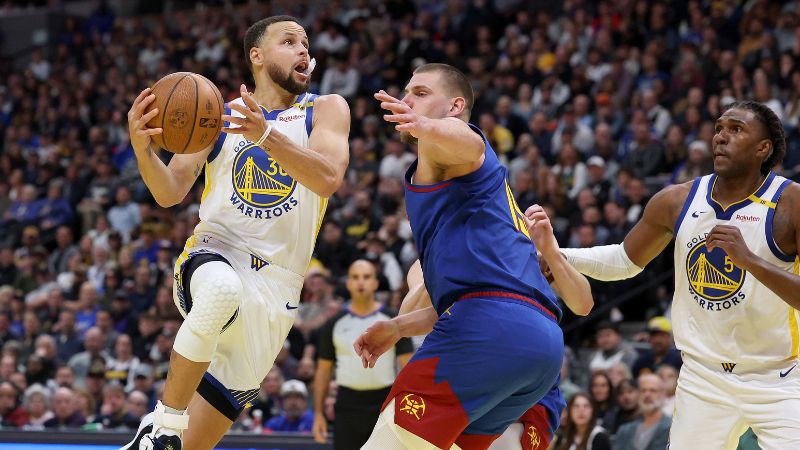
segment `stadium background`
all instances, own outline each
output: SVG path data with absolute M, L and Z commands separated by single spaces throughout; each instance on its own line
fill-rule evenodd
M 158 395 L 179 317 L 171 298 L 172 263 L 196 222 L 203 177 L 180 205 L 166 210 L 158 208 L 139 177 L 127 134 L 126 113 L 138 91 L 174 70 L 199 72 L 216 83 L 226 100 L 236 98 L 240 82 L 253 86 L 241 49 L 245 29 L 258 19 L 276 14 L 293 14 L 305 24 L 318 65 L 313 75 L 312 92 L 342 94 L 351 106 L 350 163 L 342 188 L 332 197 L 303 293 L 300 317 L 277 363 L 281 377 L 309 382 L 314 375 L 314 360 L 303 357 L 305 346 L 313 343 L 315 329 L 340 309 L 348 296 L 342 282 L 353 259 L 366 256 L 381 269 L 379 298 L 396 308 L 405 292 L 404 272 L 416 256 L 403 206 L 401 176 L 415 155 L 384 123 L 372 93 L 381 88 L 396 94 L 418 64 L 435 61 L 453 64 L 467 73 L 477 94 L 472 121 L 482 128 L 510 171 L 510 183 L 521 208 L 537 202 L 548 207 L 560 245 L 577 247 L 620 242 L 652 194 L 667 184 L 684 182 L 711 171 L 710 144 L 714 121 L 723 106 L 735 99 L 755 99 L 772 107 L 787 129 L 788 152 L 781 173 L 797 181 L 800 165 L 798 122 L 800 118 L 800 1 L 549 1 L 490 0 L 220 1 L 51 1 L 0 1 L 0 390 L 1 442 L 121 443 L 130 432 L 96 429 L 134 426 Z M 646 320 L 669 313 L 672 279 L 671 249 L 633 280 L 616 283 L 592 283 L 596 305 L 589 318 L 564 317 L 570 384 L 588 391 L 597 322 L 610 319 L 622 333 L 622 347 L 647 352 Z M 314 448 L 310 437 L 266 433 L 246 414 L 234 426 L 237 446 Z M 54 388 L 69 387 L 84 420 L 101 422 L 58 433 L 43 434 L 43 418 L 55 409 Z M 103 405 L 101 388 L 114 380 L 126 384 L 124 403 Z M 276 383 L 265 383 L 259 403 L 269 415 L 280 412 Z M 108 412 L 129 412 L 125 420 L 109 421 Z M 604 413 L 615 407 L 613 400 L 597 403 Z

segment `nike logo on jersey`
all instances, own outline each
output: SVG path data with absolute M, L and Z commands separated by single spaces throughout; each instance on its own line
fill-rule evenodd
M 791 367 L 791 368 L 784 372 L 782 372 L 780 373 L 780 377 L 783 378 L 787 376 L 796 366 L 796 364 Z
M 695 218 L 699 218 L 699 214 L 703 214 L 709 212 L 707 211 L 695 211 L 692 213 L 692 217 Z
M 291 310 L 298 309 L 298 306 L 291 306 L 289 302 L 287 301 L 285 306 L 287 310 Z

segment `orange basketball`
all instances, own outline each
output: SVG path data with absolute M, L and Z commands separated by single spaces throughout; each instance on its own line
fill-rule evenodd
M 170 152 L 179 154 L 199 152 L 216 141 L 221 131 L 222 123 L 223 100 L 219 90 L 210 80 L 198 74 L 189 72 L 178 72 L 163 77 L 152 88 L 152 92 L 156 97 L 144 113 L 158 107 L 159 113 L 146 124 L 151 128 L 163 128 L 163 134 L 151 136 L 156 145 Z

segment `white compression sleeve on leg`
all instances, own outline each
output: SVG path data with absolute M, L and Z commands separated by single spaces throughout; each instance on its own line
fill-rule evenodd
M 639 274 L 643 269 L 634 264 L 628 256 L 622 244 L 598 246 L 588 248 L 565 248 L 560 250 L 569 263 L 582 274 L 601 281 L 616 281 L 631 278 Z
M 225 324 L 229 321 L 238 308 L 241 295 L 243 290 L 241 281 L 231 266 L 221 261 L 210 261 L 199 266 L 193 273 L 189 282 L 192 301 L 192 306 L 184 322 L 177 333 L 173 347 L 180 355 L 192 361 L 199 362 L 209 362 L 216 348 L 216 344 L 220 333 Z

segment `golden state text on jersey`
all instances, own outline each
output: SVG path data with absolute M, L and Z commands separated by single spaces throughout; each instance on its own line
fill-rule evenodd
M 294 207 L 298 206 L 298 200 L 292 195 L 295 191 L 296 181 L 263 149 L 256 146 L 248 140 L 241 139 L 234 148 L 235 155 L 231 173 L 231 180 L 233 191 L 229 201 L 242 215 L 257 219 L 271 219 L 291 212 Z
M 685 269 L 685 274 L 687 278 L 689 294 L 700 307 L 710 311 L 716 311 L 727 310 L 738 305 L 746 299 L 746 295 L 741 289 L 746 276 L 746 272 L 734 264 L 728 255 L 722 249 L 716 248 L 710 252 L 706 245 L 707 232 L 692 238 L 685 243 L 687 250 Z

